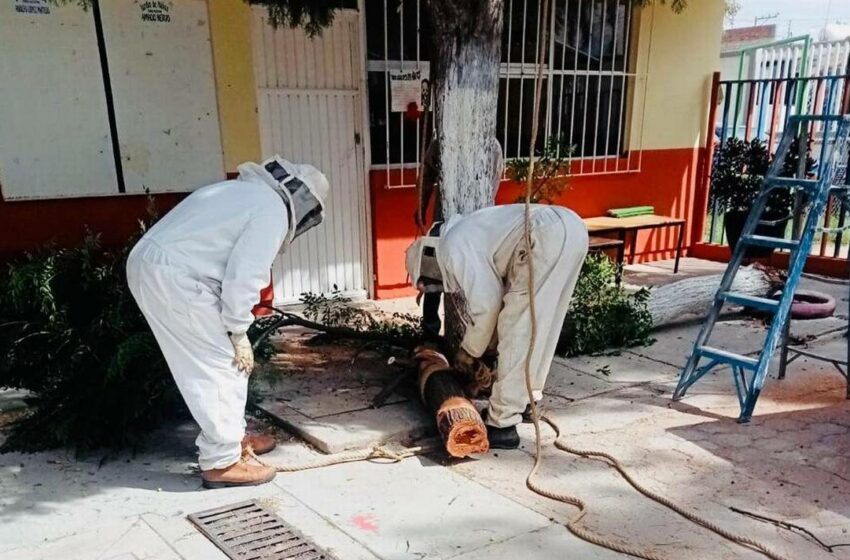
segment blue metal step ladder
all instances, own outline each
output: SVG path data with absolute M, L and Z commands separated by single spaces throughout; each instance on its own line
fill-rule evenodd
M 800 115 L 789 118 L 761 192 L 755 200 L 717 292 L 712 306 L 696 340 L 692 353 L 681 375 L 673 399 L 680 400 L 692 385 L 717 366 L 729 365 L 741 409 L 739 422 L 749 422 L 766 378 L 770 361 L 785 330 L 794 296 L 819 223 L 833 188 L 844 188 L 850 147 L 850 116 L 814 116 Z M 711 333 L 725 304 L 745 306 L 770 313 L 773 317 L 761 351 L 755 356 L 740 355 L 709 345 Z M 730 291 L 748 248 L 755 246 L 790 251 L 787 279 L 779 300 L 757 297 Z M 760 223 L 771 193 L 779 189 L 789 189 L 795 192 L 794 214 L 799 217 L 806 211 L 805 219 L 796 219 L 790 239 L 767 237 L 754 233 Z M 797 178 L 781 177 L 785 161 L 796 139 L 799 158 Z M 806 167 L 809 150 L 819 151 L 819 164 L 814 178 L 807 176 Z

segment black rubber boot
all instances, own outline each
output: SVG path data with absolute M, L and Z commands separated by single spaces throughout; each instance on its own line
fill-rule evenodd
M 504 428 L 500 428 L 487 425 L 487 430 L 490 449 L 517 449 L 520 443 L 520 439 L 516 427 L 512 426 Z

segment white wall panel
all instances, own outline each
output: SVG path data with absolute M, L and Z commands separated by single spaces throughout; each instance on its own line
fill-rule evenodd
M 118 136 L 127 192 L 140 192 L 147 188 L 153 192 L 184 191 L 224 179 L 224 170 L 206 0 L 181 0 L 177 2 L 141 2 L 137 0 L 110 0 L 101 4 L 114 95 Z M 142 9 L 151 4 L 153 9 Z
M 117 187 L 102 75 L 92 14 L 73 4 L 62 6 L 44 3 L 50 13 L 29 15 L 15 12 L 16 1 L 0 1 L 0 188 L 5 199 L 50 198 L 74 196 L 116 194 Z

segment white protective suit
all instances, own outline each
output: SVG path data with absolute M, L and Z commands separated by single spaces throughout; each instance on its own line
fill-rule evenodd
M 524 205 L 514 204 L 487 208 L 450 220 L 443 228 L 436 253 L 442 274 L 445 293 L 459 293 L 466 305 L 460 314 L 467 330 L 460 346 L 473 357 L 482 357 L 495 336 L 498 341 L 498 368 L 489 403 L 487 423 L 498 428 L 517 425 L 528 402 L 525 380 L 525 363 L 529 348 L 531 326 L 528 299 L 528 271 L 524 235 Z M 575 285 L 588 249 L 588 234 L 583 221 L 571 210 L 558 206 L 535 205 L 531 207 L 532 253 L 534 267 L 537 338 L 531 361 L 532 386 L 536 400 L 540 399 Z
M 253 321 L 252 308 L 258 303 L 260 291 L 268 285 L 273 260 L 296 234 L 292 216 L 305 213 L 297 208 L 298 197 L 285 198 L 277 181 L 258 164 L 245 164 L 241 167 L 239 180 L 221 182 L 196 190 L 154 225 L 132 250 L 127 263 L 128 286 L 157 339 L 177 385 L 201 431 L 196 441 L 199 451 L 199 465 L 202 470 L 224 468 L 240 460 L 245 427 L 244 414 L 247 395 L 248 377 L 236 368 L 234 349 L 227 333 L 245 333 Z M 273 158 L 263 163 L 279 162 L 316 192 L 319 203 L 327 192 L 327 180 L 314 168 Z

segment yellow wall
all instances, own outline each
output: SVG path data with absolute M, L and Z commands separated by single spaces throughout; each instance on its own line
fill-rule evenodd
M 242 0 L 209 0 L 210 27 L 214 62 L 225 167 L 228 172 L 233 172 L 238 164 L 250 160 L 258 160 L 261 156 L 260 140 L 257 114 L 256 93 L 252 57 L 251 30 L 251 8 Z
M 643 91 L 643 83 L 638 83 L 632 121 L 632 146 L 640 133 L 641 111 L 645 109 L 642 147 L 646 149 L 688 148 L 704 145 L 708 102 L 713 71 L 719 70 L 719 58 L 724 12 L 724 0 L 695 0 L 689 2 L 684 12 L 676 15 L 667 4 L 644 9 L 640 14 L 637 67 L 638 74 L 647 76 L 645 107 L 640 103 Z

